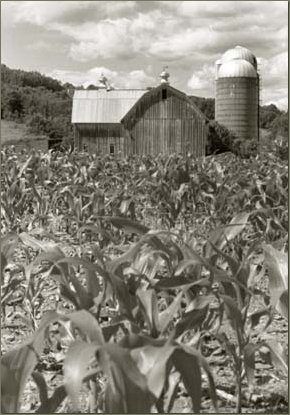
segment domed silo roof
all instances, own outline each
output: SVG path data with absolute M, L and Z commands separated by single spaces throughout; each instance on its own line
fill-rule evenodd
M 218 71 L 218 78 L 225 78 L 240 77 L 253 78 L 257 78 L 257 73 L 253 65 L 246 60 L 242 59 L 239 59 L 235 60 L 231 60 L 227 62 L 222 63 Z
M 239 45 L 234 48 L 230 49 L 223 54 L 222 58 L 222 62 L 227 62 L 233 60 L 242 59 L 247 61 L 253 65 L 256 70 L 257 68 L 257 60 L 254 54 L 248 49 Z

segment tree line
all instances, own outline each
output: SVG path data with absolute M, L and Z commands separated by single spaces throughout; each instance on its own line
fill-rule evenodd
M 67 91 L 75 89 L 73 85 L 69 83 L 62 83 L 57 80 L 34 71 L 28 71 L 12 69 L 1 63 L 1 118 L 25 123 L 30 132 L 39 135 L 44 135 L 52 139 L 62 139 L 71 140 L 73 136 L 71 121 L 72 99 Z M 189 97 L 205 115 L 208 119 L 210 124 L 209 129 L 211 145 L 211 151 L 223 151 L 228 148 L 228 142 L 234 137 L 227 129 L 219 125 L 214 121 L 215 113 L 215 99 L 193 96 Z M 270 131 L 272 139 L 279 136 L 288 137 L 288 112 L 281 111 L 273 104 L 261 107 L 259 116 L 260 127 Z
M 71 115 L 72 101 L 67 93 L 68 87 L 74 87 L 70 84 L 64 84 L 50 77 L 41 74 L 37 72 L 31 72 L 20 70 L 11 69 L 2 64 L 1 67 L 1 119 L 10 120 L 23 123 L 27 126 L 29 131 L 37 135 L 44 135 L 52 139 L 71 139 L 73 135 L 71 123 Z

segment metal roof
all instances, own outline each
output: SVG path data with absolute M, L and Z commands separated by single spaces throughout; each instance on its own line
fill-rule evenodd
M 121 120 L 134 105 L 148 90 L 146 89 L 124 90 L 111 90 L 109 91 L 101 89 L 103 90 L 76 90 L 73 98 L 72 119 L 72 123 L 119 123 Z
M 255 55 L 248 49 L 239 45 L 234 48 L 230 49 L 224 53 L 221 60 L 223 63 L 229 61 L 238 59 L 242 59 L 247 61 L 253 65 L 256 70 L 257 68 L 257 61 Z
M 247 61 L 242 59 L 238 59 L 236 60 L 232 60 L 228 62 L 223 63 L 218 70 L 218 78 L 243 77 L 251 78 L 255 78 L 257 77 L 257 73 L 253 65 Z

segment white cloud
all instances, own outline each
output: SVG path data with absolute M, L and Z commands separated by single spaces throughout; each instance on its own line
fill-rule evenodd
M 43 1 L 39 2 L 21 1 L 16 10 L 15 16 L 14 18 L 16 22 L 24 22 L 39 25 L 44 25 L 52 21 L 59 19 L 73 8 L 80 9 L 82 3 L 76 2 L 59 2 Z
M 28 48 L 34 50 L 43 50 L 48 49 L 52 46 L 51 45 L 43 40 L 39 39 L 40 40 L 37 40 L 33 43 L 28 45 Z
M 24 22 L 42 26 L 50 23 L 68 21 L 76 22 L 85 21 L 99 19 L 109 16 L 118 16 L 123 13 L 128 13 L 135 9 L 136 1 L 124 1 L 120 2 L 112 1 L 48 1 L 13 1 L 11 2 L 7 2 L 7 8 L 13 8 L 14 12 L 13 20 L 17 22 Z
M 150 53 L 150 46 L 159 31 L 164 31 L 160 25 L 164 16 L 158 11 L 146 14 L 142 13 L 138 13 L 135 17 L 131 18 L 124 17 L 113 19 L 109 18 L 95 22 L 88 22 L 81 24 L 76 27 L 68 24 L 54 24 L 54 28 L 62 32 L 63 34 L 71 36 L 74 40 L 70 48 L 70 56 L 77 61 L 91 61 L 98 57 L 105 58 L 120 58 L 127 59 L 141 52 Z
M 156 79 L 149 75 L 143 70 L 134 70 L 129 72 L 121 71 L 117 72 L 105 67 L 94 67 L 86 71 L 73 71 L 61 70 L 55 69 L 47 75 L 59 80 L 64 83 L 67 82 L 71 83 L 76 86 L 82 86 L 86 87 L 91 84 L 97 85 L 101 74 L 105 75 L 112 86 L 116 88 L 145 88 L 149 86 L 154 86 L 156 83 Z
M 284 52 L 274 56 L 270 59 L 262 59 L 260 67 L 261 67 L 261 93 L 262 103 L 266 105 L 272 102 L 280 108 L 285 109 L 288 105 L 288 52 Z
M 281 78 L 287 76 L 288 72 L 288 54 L 286 51 L 284 52 L 276 55 L 270 59 L 268 60 L 264 60 L 264 62 L 262 62 L 262 69 L 265 75 L 265 76 L 270 77 Z
M 85 82 L 91 67 L 117 68 L 118 74 L 112 76 L 117 82 L 121 81 L 126 85 L 134 82 L 139 85 L 153 82 L 151 74 L 156 73 L 158 65 L 170 63 L 172 75 L 171 83 L 181 89 L 198 90 L 200 94 L 214 95 L 214 83 L 211 79 L 215 61 L 229 48 L 239 44 L 251 49 L 254 54 L 263 58 L 264 65 L 262 69 L 263 91 L 278 102 L 285 102 L 285 90 L 288 86 L 288 19 L 288 5 L 286 1 L 150 1 L 146 2 L 140 1 L 11 1 L 1 3 L 4 39 L 16 39 L 7 41 L 6 52 L 13 61 L 13 67 L 21 65 L 21 61 L 17 61 L 17 53 L 11 58 L 12 41 L 17 46 L 17 29 L 41 35 L 33 45 L 27 44 L 27 54 L 37 48 L 37 43 L 58 36 L 62 43 L 62 60 L 60 64 L 67 68 L 71 65 L 85 70 L 65 71 L 60 74 Z M 42 67 L 52 68 L 52 62 L 47 62 L 44 49 Z M 48 56 L 53 57 L 52 47 Z M 11 27 L 14 31 L 11 37 Z M 53 65 L 58 67 L 58 61 Z
M 78 61 L 91 61 L 98 57 L 108 58 L 113 57 L 126 56 L 131 54 L 132 50 L 128 49 L 128 40 L 130 43 L 130 34 L 129 32 L 130 20 L 125 18 L 114 20 L 108 19 L 99 23 L 87 23 L 75 29 L 71 27 L 64 26 L 60 29 L 66 34 L 68 34 L 79 40 L 71 45 L 70 52 L 71 57 Z
M 271 90 L 262 90 L 262 105 L 268 105 L 272 103 L 276 105 L 279 108 L 283 110 L 287 110 L 288 108 L 288 88 L 271 88 Z
M 185 55 L 190 53 L 194 53 L 201 50 L 205 48 L 209 45 L 214 42 L 214 35 L 210 29 L 211 28 L 202 28 L 194 29 L 190 28 L 186 28 L 170 36 L 164 34 L 158 39 L 153 42 L 149 49 L 149 51 L 152 55 L 157 56 L 168 57 L 172 59 L 180 58 Z
M 215 77 L 215 68 L 211 65 L 204 65 L 201 70 L 194 72 L 189 80 L 188 79 L 187 85 L 192 91 L 193 95 L 197 91 L 197 94 L 207 97 L 208 96 L 212 97 L 214 95 Z

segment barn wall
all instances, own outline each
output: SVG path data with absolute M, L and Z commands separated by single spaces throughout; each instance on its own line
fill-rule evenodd
M 162 99 L 162 89 L 159 89 L 156 94 L 149 94 L 144 96 L 136 106 L 134 111 L 128 119 L 126 124 L 131 133 L 133 148 L 133 152 L 139 154 L 149 154 L 156 155 L 160 153 L 169 154 L 174 152 L 181 153 L 190 152 L 197 156 L 205 155 L 205 150 L 207 134 L 207 128 L 204 120 L 192 107 L 185 99 L 173 93 L 170 89 L 166 89 L 167 95 L 167 99 Z
M 76 147 L 80 150 L 86 150 L 92 153 L 99 154 L 109 154 L 110 152 L 111 146 L 114 146 L 114 154 L 122 153 L 120 154 L 125 155 L 130 151 L 130 146 L 128 142 L 129 137 L 126 133 L 124 127 L 120 124 L 115 123 L 113 124 L 106 123 L 102 124 L 91 124 L 88 123 L 84 124 L 75 124 L 75 139 Z

